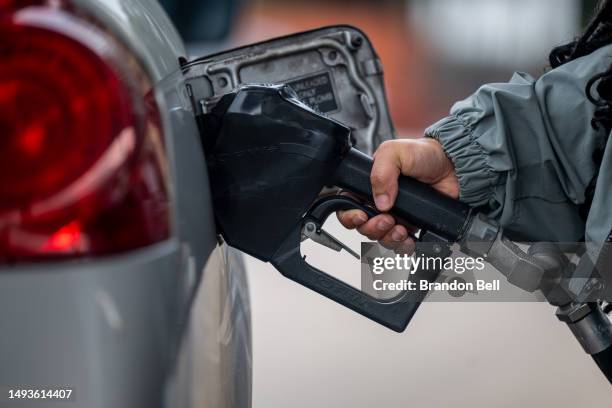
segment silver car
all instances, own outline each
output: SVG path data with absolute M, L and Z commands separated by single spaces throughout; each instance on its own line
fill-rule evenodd
M 132 407 L 249 407 L 251 400 L 251 340 L 248 289 L 240 256 L 217 244 L 201 144 L 193 116 L 184 106 L 180 86 L 159 86 L 160 81 L 179 69 L 186 56 L 184 45 L 167 16 L 156 2 L 144 0 L 31 0 L 0 3 L 0 210 L 0 406 Z

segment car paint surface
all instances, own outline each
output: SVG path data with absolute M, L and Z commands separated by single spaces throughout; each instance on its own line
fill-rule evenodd
M 250 322 L 247 286 L 241 261 L 224 246 L 217 246 L 205 166 L 198 131 L 192 115 L 185 105 L 181 83 L 152 88 L 161 114 L 170 168 L 170 186 L 173 204 L 173 233 L 170 239 L 148 247 L 110 257 L 0 267 L 0 385 L 6 387 L 37 387 L 62 386 L 74 388 L 74 403 L 51 403 L 45 406 L 126 407 L 250 406 Z M 75 5 L 84 9 L 101 22 L 134 53 L 155 85 L 179 69 L 179 58 L 186 55 L 183 44 L 171 22 L 156 2 L 143 0 L 73 0 Z M 223 385 L 214 399 L 195 399 L 193 385 L 203 381 L 216 382 Z M 204 351 L 208 357 L 231 362 L 223 366 L 211 364 L 199 368 L 193 364 Z M 189 314 L 199 281 L 219 281 L 216 285 L 201 285 L 195 309 Z M 216 256 L 232 262 L 211 262 L 202 275 L 206 262 L 214 249 Z M 229 327 L 234 330 L 220 341 L 219 332 Z M 224 303 L 228 308 L 207 309 L 210 305 Z M 210 323 L 205 327 L 198 326 L 202 320 Z M 197 345 L 193 339 L 194 333 L 199 333 Z M 30 406 L 30 402 L 21 402 L 20 406 Z

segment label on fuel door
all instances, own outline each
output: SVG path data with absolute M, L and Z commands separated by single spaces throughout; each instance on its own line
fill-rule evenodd
M 338 105 L 329 73 L 324 72 L 292 81 L 287 83 L 297 94 L 301 100 L 319 112 L 326 113 L 332 112 L 338 109 Z

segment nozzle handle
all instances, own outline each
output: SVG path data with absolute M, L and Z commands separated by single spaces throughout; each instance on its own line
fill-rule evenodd
M 320 227 L 330 215 L 339 210 L 360 209 L 367 212 L 371 216 L 377 214 L 348 196 L 329 196 L 318 199 L 304 217 L 301 223 L 285 238 L 284 242 L 270 261 L 284 276 L 372 320 L 397 332 L 403 332 L 427 294 L 427 290 L 405 290 L 392 299 L 382 299 L 376 298 L 326 273 L 307 263 L 300 250 L 301 230 L 302 224 L 312 220 Z M 437 249 L 432 245 L 417 246 L 416 252 L 425 256 L 447 258 L 450 254 L 450 247 L 443 239 L 432 234 L 426 234 L 422 242 L 433 244 L 438 244 Z M 437 269 L 417 271 L 418 280 L 424 279 L 432 283 L 437 279 L 441 271 Z
M 418 227 L 436 234 L 452 242 L 457 242 L 462 236 L 471 217 L 471 209 L 468 205 L 444 195 L 429 185 L 407 176 L 400 176 L 398 182 L 399 186 L 398 193 L 394 206 L 390 212 L 395 215 Z M 334 181 L 337 186 L 363 197 L 373 203 L 373 197 L 370 178 L 373 162 L 371 157 L 351 147 L 335 174 Z

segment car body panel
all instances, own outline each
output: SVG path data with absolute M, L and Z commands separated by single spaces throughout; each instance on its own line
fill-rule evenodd
M 193 407 L 248 407 L 251 403 L 252 370 L 250 297 L 244 269 L 243 257 L 238 251 L 224 245 L 216 248 L 210 256 L 200 289 L 195 299 L 185 344 L 182 349 L 177 367 L 189 367 L 181 372 L 190 374 L 194 385 L 189 389 L 181 389 L 179 385 L 173 394 L 179 399 L 168 407 L 182 406 L 180 399 L 189 398 Z M 185 385 L 189 382 L 178 379 L 176 383 Z M 211 271 L 218 271 L 221 273 L 207 273 Z M 210 375 L 216 372 L 220 375 Z
M 2 360 L 0 383 L 9 387 L 34 388 L 47 386 L 72 387 L 79 407 L 149 407 L 160 406 L 165 378 L 170 370 L 179 337 L 180 324 L 177 318 L 185 307 L 187 295 L 191 285 L 188 274 L 179 273 L 184 269 L 179 242 L 172 240 L 136 252 L 93 262 L 79 261 L 46 264 L 43 272 L 38 265 L 18 267 L 2 274 L 0 288 L 0 320 Z
M 187 56 L 184 44 L 174 26 L 158 2 L 149 0 L 71 0 L 74 4 L 86 10 L 107 27 L 127 45 L 132 49 L 150 75 L 152 81 L 156 82 L 178 69 L 179 65 L 178 58 Z
M 157 2 L 144 0 L 73 0 L 74 4 L 96 18 L 134 53 L 154 84 L 163 83 L 152 89 L 160 112 L 169 167 L 173 225 L 172 237 L 166 241 L 141 249 L 107 257 L 0 267 L 0 385 L 20 387 L 63 386 L 74 387 L 76 405 L 63 403 L 57 406 L 133 408 L 207 406 L 249 407 L 251 397 L 250 317 L 245 272 L 239 257 L 225 246 L 218 246 L 208 188 L 208 182 L 198 130 L 192 114 L 185 104 L 178 60 L 185 55 L 185 47 L 171 23 Z M 211 383 L 222 385 L 210 401 L 194 398 L 194 390 L 204 382 L 212 390 Z M 209 358 L 232 363 L 198 366 L 199 356 L 206 352 Z M 207 261 L 211 253 L 224 262 Z M 218 336 L 230 327 L 232 335 Z M 225 304 L 225 308 L 212 308 L 212 304 Z M 170 83 L 161 81 L 173 73 Z M 196 293 L 198 302 L 191 308 Z M 28 401 L 18 406 L 31 406 Z

